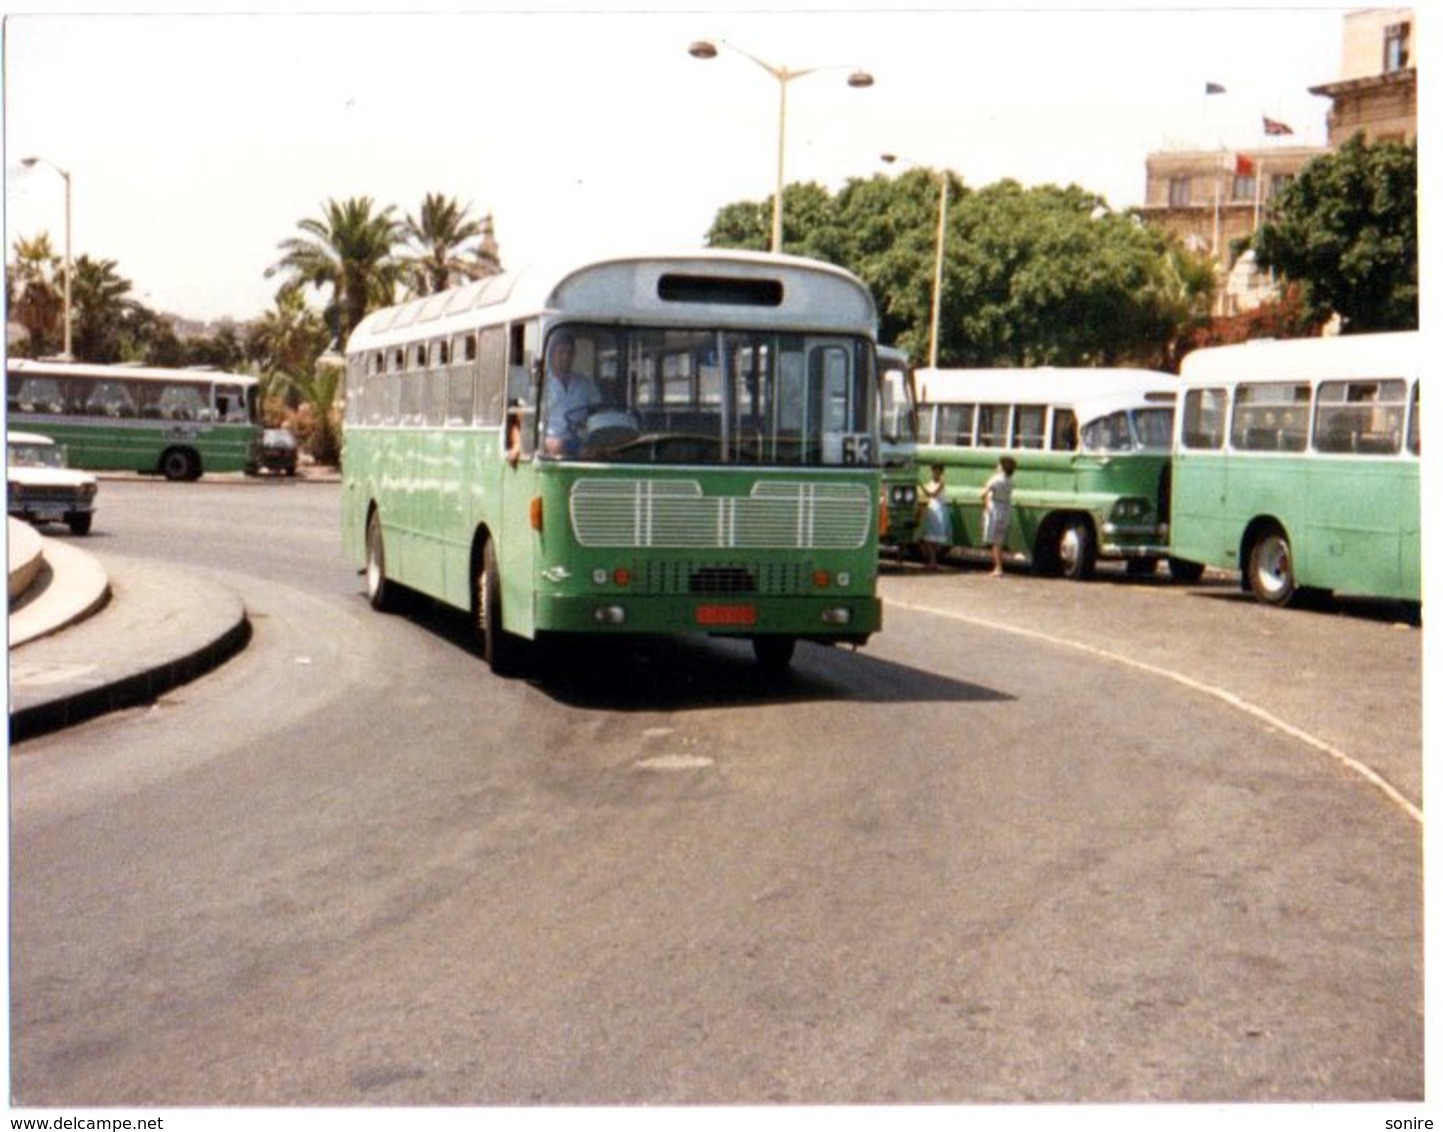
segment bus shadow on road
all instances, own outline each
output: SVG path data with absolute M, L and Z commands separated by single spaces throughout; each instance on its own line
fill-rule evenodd
M 1007 702 L 1015 698 L 984 686 L 959 681 L 848 648 L 800 643 L 789 670 L 772 674 L 757 664 L 748 641 L 698 637 L 557 637 L 527 647 L 524 666 L 517 678 L 567 706 L 618 711 L 663 711 L 830 701 L 898 705 Z M 438 605 L 420 600 L 405 616 L 419 627 L 468 654 L 480 668 L 485 667 L 468 617 Z
M 991 689 L 877 658 L 861 650 L 800 643 L 791 667 L 783 673 L 770 673 L 756 664 L 749 642 L 680 638 L 550 641 L 539 650 L 538 668 L 531 678 L 537 688 L 567 706 L 622 711 L 660 711 L 820 702 L 842 702 L 902 705 L 1008 701 L 1014 698 Z

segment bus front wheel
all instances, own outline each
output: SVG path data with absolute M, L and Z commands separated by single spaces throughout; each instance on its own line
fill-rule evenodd
M 1247 559 L 1247 577 L 1250 589 L 1258 599 L 1270 605 L 1284 606 L 1293 598 L 1296 588 L 1289 540 L 1284 532 L 1275 526 L 1269 526 L 1260 532 L 1252 544 Z
M 1062 575 L 1069 580 L 1085 580 L 1093 576 L 1096 560 L 1096 550 L 1091 528 L 1085 520 L 1080 518 L 1070 518 L 1061 525 L 1056 554 Z
M 762 671 L 770 675 L 779 675 L 787 671 L 793 658 L 796 644 L 795 638 L 782 636 L 755 637 L 752 642 L 755 658 Z
M 487 539 L 482 552 L 480 567 L 475 580 L 475 623 L 483 658 L 494 674 L 501 676 L 511 675 L 519 670 L 521 663 L 521 640 L 505 630 L 503 622 L 499 570 L 494 540 Z

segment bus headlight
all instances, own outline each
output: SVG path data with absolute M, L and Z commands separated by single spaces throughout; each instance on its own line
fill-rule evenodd
M 831 626 L 846 626 L 850 624 L 851 612 L 849 608 L 843 607 L 834 607 L 823 610 L 821 617 L 824 624 Z
M 594 611 L 594 619 L 598 625 L 619 625 L 624 624 L 626 617 L 626 612 L 624 607 L 618 605 L 598 606 Z
M 1114 506 L 1111 513 L 1111 521 L 1116 522 L 1137 522 L 1148 517 L 1151 512 L 1151 506 L 1147 500 L 1139 497 L 1121 498 Z

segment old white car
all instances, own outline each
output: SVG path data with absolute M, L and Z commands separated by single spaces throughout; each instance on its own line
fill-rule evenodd
M 10 515 L 35 523 L 63 522 L 77 535 L 87 534 L 91 528 L 98 486 L 96 477 L 90 473 L 66 467 L 65 449 L 44 435 L 24 432 L 7 432 L 7 510 Z

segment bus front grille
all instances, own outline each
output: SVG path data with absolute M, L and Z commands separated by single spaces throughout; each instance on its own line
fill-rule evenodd
M 584 478 L 571 486 L 570 519 L 578 543 L 587 547 L 782 549 L 861 549 L 872 532 L 873 496 L 864 483 L 755 482 L 745 496 L 706 496 L 697 481 Z

